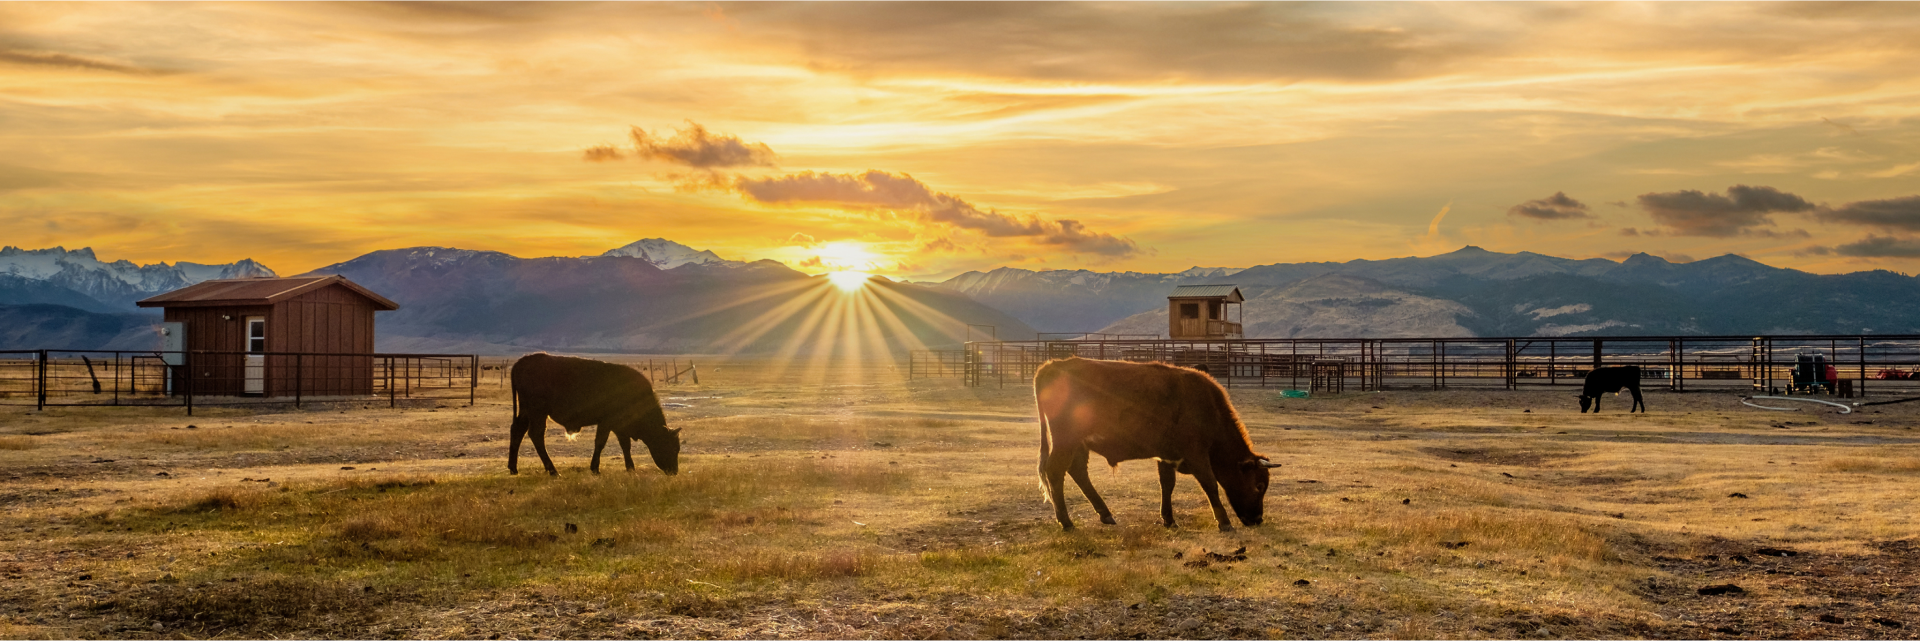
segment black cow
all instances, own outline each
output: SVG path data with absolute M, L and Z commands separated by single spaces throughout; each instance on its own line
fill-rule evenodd
M 508 466 L 510 473 L 517 474 L 517 457 L 523 436 L 529 435 L 547 472 L 558 475 L 544 445 L 544 434 L 548 418 L 564 427 L 570 439 L 587 425 L 598 425 L 590 470 L 598 474 L 600 456 L 610 434 L 616 435 L 628 470 L 635 469 L 629 446 L 635 438 L 646 444 L 656 465 L 667 474 L 677 474 L 677 460 L 681 446 L 678 428 L 667 429 L 663 410 L 646 376 L 630 367 L 593 360 L 536 353 L 520 358 L 512 367 L 511 376 L 514 410 Z
M 1594 369 L 1586 375 L 1580 397 L 1581 412 L 1585 414 L 1591 405 L 1594 414 L 1599 412 L 1599 399 L 1602 394 L 1612 393 L 1616 394 L 1624 388 L 1631 393 L 1634 403 L 1628 412 L 1632 413 L 1637 407 L 1642 413 L 1646 412 L 1640 388 L 1640 367 L 1630 366 L 1603 367 Z

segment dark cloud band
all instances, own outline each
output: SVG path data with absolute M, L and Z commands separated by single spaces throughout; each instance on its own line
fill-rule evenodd
M 1557 192 L 1550 197 L 1532 200 L 1511 207 L 1508 211 L 1508 215 L 1542 221 L 1581 219 L 1593 218 L 1587 205 L 1569 197 L 1562 192 Z
M 1689 190 L 1638 195 L 1640 206 L 1673 235 L 1727 237 L 1751 232 L 1755 228 L 1774 225 L 1769 214 L 1806 212 L 1815 209 L 1815 205 L 1798 196 L 1765 186 L 1736 185 L 1729 188 L 1726 195 Z

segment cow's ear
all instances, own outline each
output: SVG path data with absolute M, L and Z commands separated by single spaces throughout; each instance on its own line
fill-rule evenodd
M 667 431 L 677 436 L 684 428 L 680 427 L 678 428 L 671 428 Z

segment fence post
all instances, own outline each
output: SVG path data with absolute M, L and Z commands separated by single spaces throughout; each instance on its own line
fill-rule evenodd
M 295 371 L 295 408 L 301 408 L 303 392 L 302 378 L 303 366 L 303 354 L 296 354 Z
M 397 400 L 395 384 L 394 360 L 391 356 L 386 358 L 386 381 L 389 393 L 390 404 L 390 408 L 397 407 Z
M 195 377 L 192 374 L 193 369 L 192 356 L 192 352 L 183 352 L 183 365 L 185 376 L 186 397 L 187 411 L 188 416 L 193 416 L 194 408 Z
M 698 385 L 700 384 L 698 378 L 697 365 L 690 360 L 689 365 L 689 371 L 692 375 L 693 384 Z
M 37 404 L 36 411 L 44 410 L 47 396 L 46 389 L 47 350 L 38 350 L 36 362 L 36 392 Z
M 477 354 L 469 356 L 470 360 L 470 377 L 469 400 L 469 408 L 475 404 L 479 373 L 479 362 Z

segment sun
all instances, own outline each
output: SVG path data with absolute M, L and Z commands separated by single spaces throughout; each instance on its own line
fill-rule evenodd
M 852 241 L 835 241 L 827 243 L 819 248 L 818 255 L 824 265 L 839 270 L 850 270 L 869 269 L 880 257 L 874 253 L 863 243 Z
M 826 276 L 834 286 L 845 292 L 853 292 L 863 288 L 872 275 L 867 273 L 850 271 L 829 272 Z

